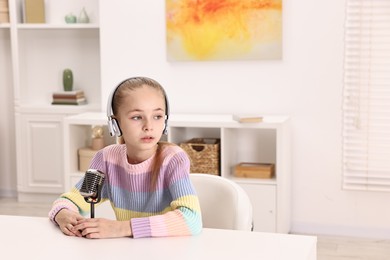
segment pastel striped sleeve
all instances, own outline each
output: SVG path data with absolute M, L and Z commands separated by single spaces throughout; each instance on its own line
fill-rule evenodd
M 75 212 L 78 212 L 78 210 L 77 206 L 67 199 L 63 198 L 59 198 L 54 201 L 51 209 L 48 214 L 49 218 L 53 223 L 57 224 L 57 221 L 56 223 L 55 218 L 59 211 L 63 209 L 68 209 Z
M 51 221 L 55 223 L 55 217 L 61 209 L 65 208 L 71 210 L 75 212 L 79 212 L 80 214 L 85 215 L 90 211 L 90 204 L 85 201 L 83 196 L 79 193 L 79 189 L 80 189 L 85 178 L 81 178 L 78 183 L 67 192 L 60 195 L 60 197 L 54 201 L 51 209 L 48 214 Z M 103 150 L 99 150 L 95 155 L 92 160 L 90 168 L 97 169 L 105 173 L 105 163 L 103 155 Z M 100 204 L 107 200 L 107 185 L 103 185 L 103 188 L 101 196 L 102 198 Z
M 193 208 L 189 208 L 182 206 L 175 210 L 166 213 L 162 215 L 158 215 L 145 218 L 135 218 L 131 219 L 131 223 L 133 235 L 134 238 L 151 237 L 181 236 L 197 235 L 201 232 L 202 228 L 202 223 L 200 211 Z
M 166 170 L 166 176 L 169 187 L 170 193 L 173 199 L 170 205 L 171 210 L 161 215 L 157 215 L 144 218 L 135 218 L 131 219 L 131 224 L 134 238 L 149 237 L 178 236 L 182 236 L 195 235 L 200 233 L 202 229 L 202 223 L 201 212 L 198 198 L 192 185 L 189 176 L 189 159 L 183 151 L 182 153 L 178 153 L 172 158 L 170 160 Z
M 80 213 L 82 215 L 86 215 L 90 212 L 90 208 L 91 208 L 90 204 L 85 201 L 84 197 L 80 194 L 79 190 L 82 184 L 83 180 L 82 178 L 76 185 L 75 187 L 74 187 L 68 192 L 61 194 L 60 197 L 53 202 L 53 205 L 48 215 L 50 220 L 55 223 L 55 217 L 61 209 L 68 209 L 72 211 Z M 103 198 L 102 198 L 100 202 L 96 205 L 98 205 L 102 203 L 107 199 Z
M 49 212 L 49 218 L 52 222 L 56 223 L 55 221 L 55 217 L 61 209 L 68 209 L 75 212 L 80 212 L 81 214 L 85 214 L 88 210 L 87 206 L 88 207 L 89 207 L 77 190 L 75 186 L 69 192 L 62 194 L 59 198 L 54 201 L 51 209 Z

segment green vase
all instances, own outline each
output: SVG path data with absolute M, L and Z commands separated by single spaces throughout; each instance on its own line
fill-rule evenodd
M 64 91 L 72 91 L 73 89 L 73 75 L 72 70 L 68 69 L 65 69 L 63 72 L 63 83 Z

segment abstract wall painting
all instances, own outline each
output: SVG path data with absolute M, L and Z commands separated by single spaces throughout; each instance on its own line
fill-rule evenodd
M 166 0 L 166 23 L 167 57 L 169 61 L 202 61 L 225 60 L 257 60 L 278 59 L 282 59 L 282 0 Z

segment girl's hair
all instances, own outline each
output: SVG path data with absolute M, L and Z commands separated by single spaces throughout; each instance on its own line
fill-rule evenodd
M 126 80 L 121 83 L 116 89 L 114 94 L 112 98 L 112 104 L 113 116 L 117 115 L 118 110 L 124 99 L 129 93 L 134 90 L 142 87 L 146 85 L 155 89 L 159 91 L 164 99 L 164 102 L 166 102 L 165 92 L 162 86 L 156 81 L 150 78 L 144 77 L 134 77 Z M 159 171 L 162 165 L 163 161 L 163 153 L 162 153 L 164 146 L 169 145 L 174 145 L 171 143 L 163 142 L 159 142 L 157 148 L 153 165 L 151 167 L 151 174 L 152 172 L 151 181 L 151 186 L 153 190 L 157 183 Z M 124 144 L 125 142 L 122 136 L 117 139 L 118 144 Z M 167 110 L 168 104 L 165 104 L 165 109 Z M 164 111 L 166 113 L 169 111 Z
M 164 99 L 164 102 L 166 102 L 165 92 L 162 86 L 156 81 L 150 78 L 144 77 L 134 77 L 125 80 L 119 84 L 116 89 L 114 94 L 112 98 L 112 105 L 113 115 L 116 115 L 118 111 L 119 107 L 123 102 L 123 100 L 127 95 L 129 91 L 132 91 L 146 85 L 155 89 L 159 91 L 162 95 Z M 167 105 L 169 104 L 165 104 L 165 109 L 167 110 Z M 164 111 L 166 113 L 169 111 Z

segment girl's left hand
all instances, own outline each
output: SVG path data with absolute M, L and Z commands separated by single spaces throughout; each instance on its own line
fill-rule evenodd
M 75 230 L 79 230 L 83 237 L 90 238 L 107 238 L 124 237 L 128 237 L 132 235 L 130 224 L 130 221 L 119 221 L 100 218 L 93 218 L 91 219 L 87 219 L 79 220 L 78 223 L 74 227 Z

